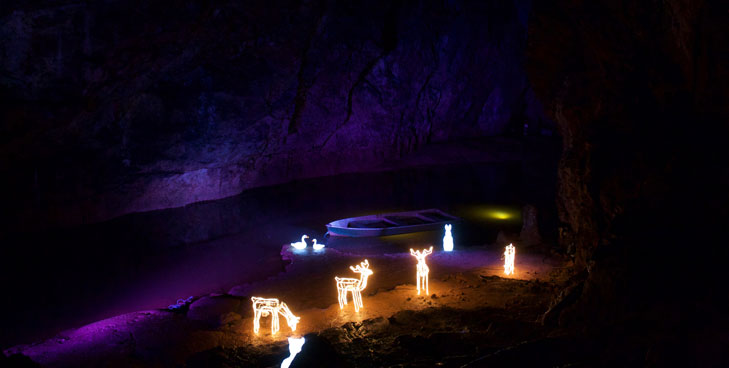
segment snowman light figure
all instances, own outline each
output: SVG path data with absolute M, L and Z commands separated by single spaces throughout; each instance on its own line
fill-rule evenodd
M 288 338 L 289 346 L 289 350 L 290 354 L 287 358 L 282 361 L 281 368 L 288 368 L 297 354 L 301 351 L 303 346 L 305 342 L 305 337 L 298 338 L 294 338 L 290 337 Z
M 447 224 L 446 223 L 445 228 L 446 233 L 443 239 L 443 250 L 449 252 L 453 250 L 453 240 L 451 232 L 452 226 L 451 224 Z

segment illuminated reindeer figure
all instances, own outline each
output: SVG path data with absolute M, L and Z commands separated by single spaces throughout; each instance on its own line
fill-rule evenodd
M 284 302 L 281 302 L 276 298 L 269 299 L 257 297 L 252 297 L 254 313 L 254 332 L 258 334 L 260 326 L 260 316 L 267 317 L 270 313 L 272 316 L 272 320 L 271 324 L 272 334 L 276 334 L 279 330 L 279 321 L 278 314 L 282 314 L 286 319 L 289 326 L 291 327 L 292 331 L 295 331 L 297 323 L 299 323 L 300 317 L 295 316 Z
M 421 251 L 414 251 L 411 247 L 410 251 L 411 255 L 415 257 L 418 261 L 417 268 L 417 281 L 416 279 L 418 295 L 420 295 L 420 289 L 423 288 L 427 294 L 429 294 L 428 287 L 428 277 L 429 269 L 425 261 L 425 258 L 432 253 L 433 248 L 431 245 L 430 249 L 424 249 Z
M 347 292 L 351 292 L 353 301 L 355 308 L 355 312 L 358 312 L 363 306 L 361 294 L 361 291 L 366 288 L 368 276 L 373 274 L 373 271 L 369 269 L 369 264 L 366 259 L 356 267 L 350 266 L 351 270 L 356 273 L 360 273 L 360 279 L 335 277 L 338 293 L 339 304 L 341 310 L 347 303 Z
M 509 245 L 505 247 L 504 258 L 505 262 L 504 263 L 505 274 L 510 275 L 514 273 L 515 248 L 512 244 L 509 244 Z

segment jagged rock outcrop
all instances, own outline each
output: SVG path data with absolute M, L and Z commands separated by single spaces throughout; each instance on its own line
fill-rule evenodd
M 0 171 L 5 179 L 1 187 L 14 198 L 5 206 L 7 222 L 33 228 L 94 222 L 127 213 L 171 207 L 238 194 L 244 189 L 308 177 L 371 169 L 382 161 L 408 153 L 429 142 L 515 132 L 528 120 L 532 131 L 547 123 L 522 70 L 529 1 L 418 3 L 396 1 L 342 2 L 324 0 L 299 2 L 181 2 L 174 5 L 151 2 L 108 1 L 99 3 L 37 2 L 3 7 L 0 16 L 0 97 L 1 112 Z
M 726 293 L 717 294 L 726 279 L 717 273 L 728 260 L 725 244 L 729 222 L 729 174 L 727 138 L 729 134 L 729 50 L 725 47 L 729 38 L 729 9 L 726 3 L 714 1 L 673 1 L 633 3 L 567 0 L 535 4 L 530 17 L 527 70 L 536 94 L 558 125 L 563 139 L 563 153 L 559 170 L 559 211 L 563 227 L 560 234 L 563 247 L 573 250 L 577 271 L 587 270 L 579 294 L 569 293 L 575 302 L 563 310 L 560 321 L 566 326 L 594 329 L 632 322 L 644 330 L 662 331 L 664 339 L 672 336 L 689 351 L 657 350 L 664 358 L 693 351 L 691 346 L 710 343 L 710 326 L 725 318 Z M 699 342 L 688 337 L 705 327 Z
M 527 246 L 539 245 L 542 241 L 539 231 L 538 216 L 538 210 L 534 205 L 528 204 L 522 207 L 522 220 L 523 224 L 519 236 L 520 244 Z

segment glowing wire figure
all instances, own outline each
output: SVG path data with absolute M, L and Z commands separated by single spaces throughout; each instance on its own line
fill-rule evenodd
M 305 337 L 298 338 L 294 338 L 288 337 L 290 356 L 282 361 L 281 368 L 288 368 L 295 357 L 302 349 L 305 342 Z
M 303 235 L 300 242 L 290 243 L 291 246 L 297 249 L 302 249 L 306 248 L 307 245 L 305 239 L 309 237 L 307 235 Z
M 505 259 L 504 266 L 504 271 L 506 275 L 510 275 L 514 273 L 515 248 L 512 244 L 510 244 L 505 248 L 504 257 L 504 261 Z
M 352 292 L 352 298 L 355 308 L 355 312 L 358 312 L 363 306 L 361 294 L 361 291 L 366 288 L 368 277 L 373 274 L 373 271 L 369 269 L 369 264 L 366 259 L 356 267 L 350 266 L 351 270 L 356 273 L 360 273 L 360 279 L 335 277 L 338 293 L 339 304 L 341 310 L 347 303 L 347 292 Z
M 267 317 L 270 313 L 272 316 L 272 320 L 271 324 L 272 334 L 276 334 L 279 330 L 279 321 L 278 314 L 283 315 L 286 319 L 289 326 L 291 327 L 292 331 L 296 331 L 296 325 L 300 322 L 300 317 L 295 316 L 284 302 L 281 302 L 276 298 L 269 299 L 257 297 L 252 297 L 251 299 L 253 303 L 252 305 L 254 310 L 254 332 L 258 334 L 260 326 L 260 316 Z
M 446 233 L 443 239 L 443 247 L 444 251 L 448 251 L 449 252 L 453 250 L 453 238 L 451 232 L 452 226 L 451 224 L 447 224 L 446 223 L 445 228 Z
M 425 261 L 425 258 L 432 253 L 432 245 L 429 249 L 424 249 L 421 251 L 414 251 L 411 247 L 410 251 L 411 255 L 415 256 L 418 261 L 417 268 L 417 281 L 416 279 L 418 295 L 420 295 L 421 288 L 425 290 L 426 295 L 429 294 L 428 285 L 428 277 L 429 269 Z
M 325 246 L 324 244 L 318 243 L 317 244 L 317 239 L 313 239 L 313 249 L 316 250 L 320 250 L 324 248 Z

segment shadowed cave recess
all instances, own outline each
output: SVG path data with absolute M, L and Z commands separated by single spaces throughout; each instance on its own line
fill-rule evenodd
M 38 0 L 0 3 L 0 187 L 5 195 L 0 211 L 0 282 L 3 298 L 0 320 L 0 365 L 67 367 L 92 366 L 278 367 L 289 354 L 288 337 L 307 339 L 290 367 L 729 366 L 729 293 L 727 282 L 729 207 L 729 5 L 720 1 L 615 2 L 606 0 L 364 1 L 117 1 L 83 2 Z M 325 224 L 342 218 L 436 207 L 461 218 L 453 224 L 454 251 L 443 252 L 443 229 L 367 239 L 329 236 Z M 366 258 L 373 269 L 358 312 L 338 304 L 334 277 L 356 277 L 349 268 Z M 251 296 L 281 299 L 301 321 L 294 332 L 282 317 L 280 332 L 271 334 L 268 316 L 254 334 Z M 429 248 L 430 292 L 416 294 L 416 261 L 408 250 Z M 516 245 L 515 274 L 504 274 L 504 246 Z M 289 246 L 304 234 L 311 238 L 303 251 Z M 313 237 L 326 246 L 321 252 L 310 249 Z

